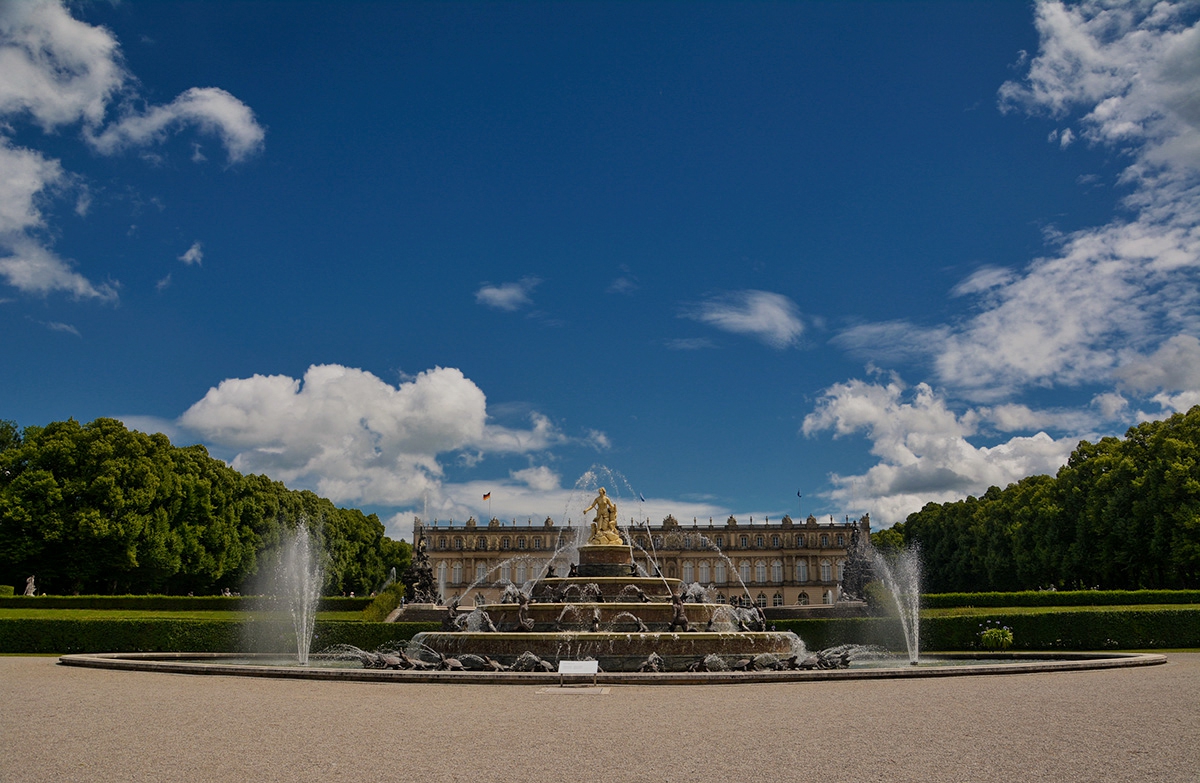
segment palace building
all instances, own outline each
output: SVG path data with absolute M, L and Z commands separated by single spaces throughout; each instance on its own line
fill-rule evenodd
M 836 603 L 853 534 L 870 535 L 869 514 L 856 521 L 822 522 L 811 515 L 801 524 L 786 516 L 778 522 L 742 522 L 731 516 L 723 523 L 682 523 L 669 515 L 660 524 L 634 523 L 621 529 L 633 550 L 635 564 L 643 572 L 698 583 L 712 590 L 715 601 L 772 607 Z M 482 526 L 473 517 L 464 523 L 414 520 L 414 546 L 422 539 L 443 601 L 459 598 L 469 602 L 497 603 L 506 584 L 518 585 L 547 575 L 548 564 L 557 576 L 567 576 L 577 546 L 587 538 L 583 527 L 557 525 L 550 517 L 540 523 L 503 523 L 494 518 Z

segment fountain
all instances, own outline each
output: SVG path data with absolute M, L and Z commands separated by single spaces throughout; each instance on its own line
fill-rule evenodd
M 910 665 L 918 665 L 919 649 L 919 625 L 921 566 L 919 550 L 914 546 L 899 551 L 894 556 L 886 556 L 875 550 L 873 568 L 891 594 L 897 609 L 906 644 Z
M 487 625 L 465 619 L 442 631 L 416 634 L 407 653 L 414 660 L 424 654 L 443 660 L 472 656 L 518 667 L 569 660 L 596 660 L 605 671 L 685 671 L 718 666 L 713 657 L 731 664 L 746 661 L 794 661 L 805 653 L 802 641 L 792 633 L 767 631 L 757 611 L 735 610 L 728 605 L 702 602 L 703 592 L 685 587 L 679 579 L 638 574 L 631 548 L 616 524 L 616 505 L 602 486 L 586 512 L 596 510 L 586 543 L 577 547 L 578 560 L 567 577 L 545 576 L 521 588 L 514 587 L 499 604 L 481 604 L 472 611 L 488 618 Z M 491 624 L 497 631 L 485 630 Z
M 307 665 L 323 583 L 323 571 L 319 549 L 313 540 L 306 523 L 302 518 L 293 530 L 285 534 L 276 573 L 276 582 L 279 597 L 285 602 L 291 617 L 297 643 L 297 659 L 300 665 Z

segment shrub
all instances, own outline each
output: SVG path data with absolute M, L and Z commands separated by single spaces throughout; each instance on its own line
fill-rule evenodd
M 926 594 L 922 596 L 922 607 L 928 608 L 1081 606 L 1120 606 L 1162 604 L 1200 604 L 1200 590 L 1141 590 L 1129 591 L 1083 590 L 1079 591 L 1039 591 Z
M 985 627 L 979 633 L 981 647 L 990 650 L 1006 650 L 1013 646 L 1014 639 L 1013 634 L 1010 628 L 998 624 L 992 625 L 989 620 Z
M 18 596 L 0 597 L 0 608 L 75 609 L 144 611 L 246 611 L 260 608 L 264 601 L 263 596 L 164 596 L 160 595 L 82 596 L 41 595 L 33 597 Z M 371 603 L 371 597 L 353 598 L 334 596 L 321 598 L 319 609 L 323 611 L 360 611 Z
M 404 593 L 404 584 L 396 582 L 383 589 L 363 611 L 363 618 L 365 622 L 372 622 L 379 623 L 384 622 L 391 613 L 399 605 Z
M 0 585 L 0 597 L 6 597 L 13 596 L 15 591 L 14 586 L 8 585 Z

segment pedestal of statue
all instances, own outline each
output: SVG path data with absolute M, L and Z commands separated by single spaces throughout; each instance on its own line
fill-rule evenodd
M 579 563 L 577 569 L 578 576 L 585 577 L 616 577 L 629 576 L 632 572 L 632 558 L 629 546 L 624 544 L 616 545 L 589 545 L 579 547 Z

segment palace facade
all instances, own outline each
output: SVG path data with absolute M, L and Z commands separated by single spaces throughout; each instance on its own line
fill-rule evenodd
M 622 528 L 640 571 L 707 586 L 718 603 L 753 603 L 763 607 L 836 603 L 843 570 L 854 531 L 866 537 L 870 531 L 869 514 L 856 521 L 822 522 L 811 516 L 799 524 L 787 516 L 777 522 L 742 522 L 731 516 L 723 523 L 681 523 L 670 515 L 657 525 L 637 522 Z M 494 518 L 482 526 L 473 517 L 464 523 L 426 522 L 414 519 L 414 545 L 423 539 L 443 601 L 461 598 L 467 606 L 477 597 L 480 602 L 497 603 L 506 584 L 521 584 L 547 575 L 548 564 L 557 576 L 566 576 L 578 545 L 587 538 L 584 528 L 559 525 L 549 518 L 539 523 L 503 523 Z

